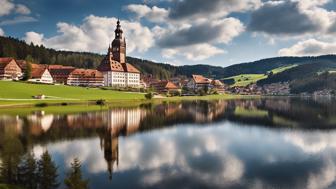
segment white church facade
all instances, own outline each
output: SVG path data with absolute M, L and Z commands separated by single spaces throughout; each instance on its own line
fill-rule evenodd
M 104 80 L 104 86 L 113 87 L 125 87 L 140 88 L 140 71 L 130 64 L 126 62 L 126 41 L 123 35 L 123 31 L 121 28 L 120 22 L 118 19 L 117 26 L 115 33 L 115 38 L 112 43 L 108 49 L 108 53 L 102 61 L 97 70 L 103 74 Z

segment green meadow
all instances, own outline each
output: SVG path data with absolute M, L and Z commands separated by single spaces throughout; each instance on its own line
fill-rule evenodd
M 74 103 L 84 101 L 96 100 L 103 99 L 107 101 L 124 100 L 140 100 L 144 99 L 144 94 L 138 93 L 131 93 L 116 91 L 91 88 L 78 87 L 59 85 L 53 85 L 35 84 L 20 82 L 4 81 L 0 81 L 0 98 L 1 104 L 13 104 L 13 102 L 18 103 L 30 103 L 35 101 L 40 102 L 47 101 L 51 103 L 64 102 L 72 102 Z M 46 96 L 46 100 L 37 100 L 32 97 L 34 96 L 42 94 Z
M 224 79 L 234 79 L 235 83 L 231 86 L 246 86 L 250 84 L 255 83 L 260 80 L 263 79 L 267 78 L 267 75 L 263 74 L 240 74 L 242 75 L 238 75 L 226 78 Z M 274 69 L 270 71 L 274 73 L 272 74 L 277 74 L 286 70 L 296 67 L 298 65 L 291 65 L 287 66 L 281 67 Z

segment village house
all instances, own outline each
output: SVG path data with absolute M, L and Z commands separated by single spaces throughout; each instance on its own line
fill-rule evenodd
M 0 80 L 17 80 L 21 78 L 23 73 L 22 74 L 22 70 L 17 63 L 15 59 L 11 58 L 0 58 Z
M 73 86 L 80 86 L 95 87 L 99 87 L 104 86 L 104 78 L 101 72 L 97 71 L 98 70 L 86 69 L 75 69 L 70 73 L 68 78 L 67 80 L 67 84 Z
M 77 68 L 75 68 L 71 66 L 53 65 L 49 65 L 49 70 L 53 78 L 55 83 L 62 84 L 67 84 L 67 81 L 71 72 L 72 72 Z
M 118 19 L 117 26 L 115 33 L 115 38 L 112 43 L 112 48 L 111 45 L 108 49 L 108 53 L 102 61 L 98 68 L 98 71 L 102 72 L 104 79 L 104 86 L 117 87 L 125 87 L 140 88 L 140 71 L 130 64 L 126 62 L 126 41 L 123 35 L 123 31 L 121 28 L 120 22 Z
M 49 71 L 48 66 L 49 65 L 38 64 L 30 63 L 31 65 L 31 78 L 28 79 L 28 81 L 38 83 L 52 84 L 54 81 Z M 21 69 L 24 75 L 27 69 L 27 61 L 23 60 L 17 60 L 17 63 L 18 65 Z
M 223 94 L 225 91 L 225 86 L 221 81 L 217 80 L 212 80 L 211 83 L 211 88 L 215 89 L 219 94 Z
M 192 75 L 192 79 L 188 82 L 187 87 L 188 88 L 191 90 L 195 91 L 202 90 L 210 90 L 211 86 L 211 84 L 212 80 L 205 77 L 201 75 Z
M 161 93 L 180 93 L 181 89 L 181 88 L 177 86 L 173 83 L 170 81 L 159 81 L 155 83 L 150 84 L 152 85 L 151 86 L 156 92 Z
M 48 67 L 47 65 L 35 64 L 31 64 L 32 66 L 31 78 L 27 81 L 39 83 L 51 84 L 53 83 L 53 79 L 48 69 Z

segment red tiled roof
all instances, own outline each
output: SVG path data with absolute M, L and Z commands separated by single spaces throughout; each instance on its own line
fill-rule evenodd
M 70 74 L 72 76 L 74 76 L 80 78 L 103 78 L 103 77 L 102 73 L 96 70 L 90 69 L 77 69 L 73 70 Z
M 98 67 L 97 70 L 101 71 L 102 72 L 114 71 L 117 72 L 127 72 L 136 73 L 140 73 L 140 71 L 135 68 L 135 67 L 128 63 L 121 63 L 117 61 L 113 60 L 109 60 L 109 58 L 110 57 L 106 56 Z
M 221 81 L 217 80 L 213 80 L 211 83 L 212 85 L 217 86 L 224 86 L 224 85 Z
M 47 69 L 47 66 L 46 65 L 38 64 L 31 64 L 32 68 L 31 77 L 34 78 L 41 78 L 43 74 Z
M 162 88 L 170 90 L 175 89 L 179 89 L 179 87 L 178 87 L 173 83 L 169 81 L 158 81 L 160 82 L 152 83 L 153 88 L 154 87 L 155 88 L 159 88 L 163 89 Z
M 124 63 L 126 64 L 122 64 L 126 66 L 124 66 L 124 71 L 126 72 L 135 73 L 139 73 L 141 72 L 132 65 L 128 63 Z
M 200 84 L 210 84 L 211 82 L 211 80 L 207 78 L 203 77 L 205 76 L 199 75 L 192 75 L 193 79 L 195 82 L 195 83 Z
M 7 64 L 9 64 L 13 59 L 15 62 L 15 59 L 7 57 L 3 58 L 0 58 L 0 68 L 3 68 L 7 66 Z

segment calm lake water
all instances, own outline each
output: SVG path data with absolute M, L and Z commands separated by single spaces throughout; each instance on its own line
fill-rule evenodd
M 91 188 L 107 189 L 114 188 L 239 188 L 336 188 L 336 100 L 321 100 L 280 98 L 278 99 L 199 101 L 154 105 L 149 104 L 131 108 L 113 108 L 107 111 L 63 114 L 49 114 L 43 111 L 32 112 L 28 115 L 0 114 L 0 156 L 4 153 L 5 145 L 8 138 L 21 145 L 24 152 L 34 151 L 35 156 L 40 156 L 44 150 L 48 150 L 59 167 L 58 171 L 60 183 L 64 178 L 64 173 L 68 170 L 73 159 L 77 157 L 82 161 L 84 177 L 89 179 Z

